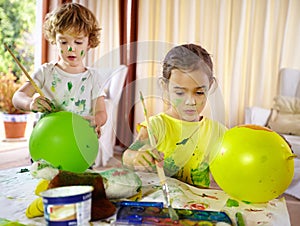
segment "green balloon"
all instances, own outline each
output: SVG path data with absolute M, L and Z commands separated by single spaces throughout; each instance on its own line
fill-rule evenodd
M 63 170 L 79 173 L 84 171 L 93 164 L 97 156 L 98 150 L 98 139 L 93 127 L 90 126 L 89 122 L 80 116 L 70 112 L 62 111 L 49 114 L 40 119 L 32 131 L 29 142 L 29 149 L 32 159 L 35 161 L 42 159 L 47 161 L 54 166 Z

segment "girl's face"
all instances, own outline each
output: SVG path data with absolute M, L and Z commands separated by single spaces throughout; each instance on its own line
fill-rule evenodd
M 169 95 L 169 100 L 171 103 L 171 107 L 167 112 L 173 117 L 181 120 L 190 121 L 199 121 L 200 114 L 203 110 L 205 106 L 207 100 L 206 95 L 209 89 L 209 80 L 207 75 L 200 70 L 196 70 L 191 72 L 186 72 L 175 69 L 173 69 L 169 81 L 168 89 Z
M 60 59 L 59 63 L 62 68 L 63 69 L 68 72 L 72 73 L 77 73 L 80 69 L 84 68 L 83 63 L 83 59 L 87 52 L 89 48 L 89 40 L 88 36 L 85 35 L 81 33 L 82 34 L 75 35 L 67 33 L 62 34 L 57 32 L 56 37 L 56 42 L 59 53 Z

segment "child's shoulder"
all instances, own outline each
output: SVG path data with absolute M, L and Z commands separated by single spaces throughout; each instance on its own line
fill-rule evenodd
M 88 71 L 93 75 L 99 75 L 100 73 L 99 74 L 99 69 L 92 67 L 86 67 L 87 71 Z
M 41 65 L 41 67 L 46 68 L 51 68 L 56 67 L 54 66 L 58 63 L 55 61 L 50 61 L 52 62 L 47 62 Z
M 54 68 L 56 64 L 56 62 L 48 62 L 43 64 L 33 73 L 36 74 L 47 74 L 51 73 L 51 72 Z

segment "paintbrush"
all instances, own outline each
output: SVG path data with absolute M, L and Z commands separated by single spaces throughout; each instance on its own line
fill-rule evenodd
M 33 86 L 38 93 L 42 96 L 44 96 L 43 92 L 42 91 L 36 84 L 32 78 L 30 76 L 26 70 L 23 66 L 15 56 L 8 46 L 4 43 L 5 48 L 6 48 L 13 58 L 18 65 L 21 69 L 27 78 Z
M 163 166 L 160 166 L 158 161 L 156 159 L 155 161 L 156 167 L 159 179 L 162 187 L 163 193 L 168 209 L 170 217 L 173 221 L 179 220 L 179 218 L 175 210 L 172 208 L 170 198 L 169 189 L 167 184 L 165 175 L 164 171 Z M 149 137 L 151 149 L 150 152 L 154 155 L 152 152 L 156 147 L 156 142 L 151 129 L 150 126 L 147 110 L 145 105 L 144 100 L 142 93 L 141 91 L 140 94 L 140 100 L 141 100 L 144 112 L 144 116 L 147 124 L 148 137 Z

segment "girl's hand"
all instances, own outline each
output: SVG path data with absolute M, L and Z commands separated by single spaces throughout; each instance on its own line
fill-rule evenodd
M 98 138 L 100 138 L 101 134 L 101 128 L 100 126 L 96 124 L 95 116 L 83 116 L 83 118 L 89 121 L 91 127 L 94 127 L 96 133 Z
M 163 155 L 156 150 L 142 150 L 136 151 L 128 149 L 124 152 L 123 157 L 123 165 L 135 170 L 140 171 L 152 172 L 156 172 L 156 160 L 160 166 L 163 166 Z
M 38 97 L 33 98 L 32 102 L 30 104 L 30 110 L 34 112 L 43 112 L 41 113 L 48 112 L 52 112 L 53 108 L 53 105 L 49 99 L 45 97 L 41 96 L 36 96 Z

